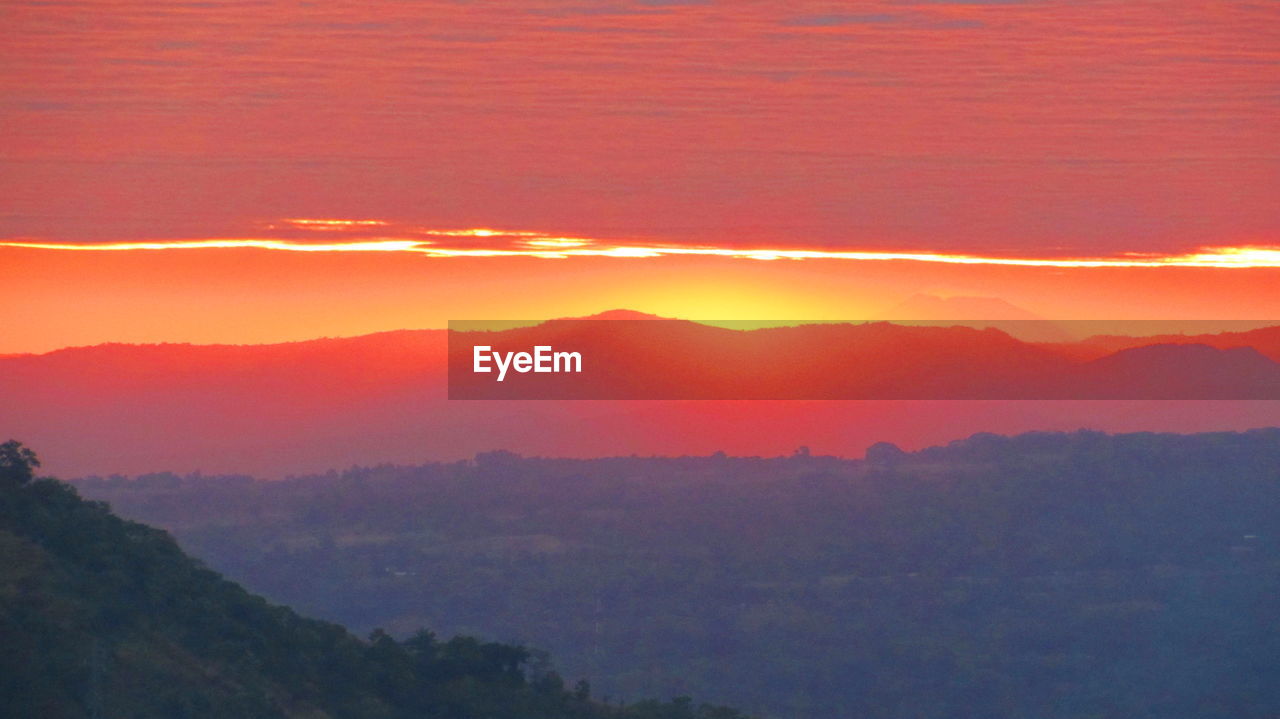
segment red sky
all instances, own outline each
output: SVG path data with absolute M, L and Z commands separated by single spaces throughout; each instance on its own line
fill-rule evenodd
M 420 229 L 504 228 L 586 240 L 578 249 L 709 248 L 717 255 L 437 257 L 417 252 L 280 252 L 260 248 L 80 252 L 0 246 L 0 305 L 11 315 L 0 354 L 106 341 L 259 342 L 443 325 L 446 319 L 574 315 L 622 306 L 669 315 L 711 318 L 854 318 L 876 315 L 917 292 L 997 296 L 1049 318 L 1280 318 L 1280 254 L 1229 256 L 1264 268 L 1124 267 L 1197 256 L 1205 248 L 1276 248 L 1280 217 L 1280 5 L 1251 2 L 1064 2 L 953 0 L 842 3 L 651 0 L 607 2 L 7 2 L 0 10 L 0 241 L 76 243 L 284 238 L 315 244 L 324 233 L 280 225 L 283 217 L 385 220 L 339 234 L 338 241 L 428 239 L 443 249 L 542 251 L 513 238 L 423 237 Z M 761 261 L 728 256 L 744 248 L 795 253 L 908 252 L 953 258 L 1103 260 L 1104 267 L 966 265 L 844 257 Z

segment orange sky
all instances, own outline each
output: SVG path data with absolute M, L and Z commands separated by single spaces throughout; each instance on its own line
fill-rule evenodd
M 1280 220 L 1279 5 L 1253 2 L 1010 2 L 1003 0 L 712 3 L 693 0 L 540 0 L 208 3 L 132 0 L 88 3 L 7 2 L 0 62 L 0 306 L 9 318 L 0 354 L 108 341 L 262 342 L 442 325 L 449 319 L 577 316 L 618 306 L 695 319 L 852 319 L 881 316 L 915 293 L 997 297 L 1048 318 L 1280 318 Z M 434 257 L 412 252 L 286 252 L 247 248 L 81 252 L 8 246 L 16 243 L 205 242 L 213 237 L 311 243 L 408 239 L 451 251 L 501 250 L 493 257 Z M 868 259 L 857 253 L 911 253 L 1008 261 L 1100 261 L 1103 267 L 1009 266 Z M 513 228 L 547 235 L 501 238 L 424 236 L 421 228 Z M 335 233 L 284 223 L 281 218 L 336 218 L 382 221 Z M 511 251 L 615 254 L 554 259 L 502 255 Z M 1175 264 L 1247 264 L 1267 267 L 1115 266 L 1169 261 Z M 1204 248 L 1261 248 L 1271 254 L 1234 255 Z M 528 244 L 558 237 L 582 238 L 587 244 Z
M 0 352 L 31 352 L 110 341 L 144 342 L 255 343 L 358 334 L 400 328 L 443 327 L 449 319 L 531 319 L 584 315 L 619 306 L 669 316 L 705 319 L 912 319 L 894 312 L 896 306 L 914 294 L 998 297 L 1041 317 L 1057 319 L 1274 319 L 1280 316 L 1280 268 L 1130 267 L 1038 267 L 838 259 L 758 260 L 713 256 L 611 257 L 426 257 L 404 252 L 286 252 L 253 248 L 107 251 L 89 252 L 0 247 L 6 280 L 0 287 L 0 302 L 17 321 L 6 331 Z

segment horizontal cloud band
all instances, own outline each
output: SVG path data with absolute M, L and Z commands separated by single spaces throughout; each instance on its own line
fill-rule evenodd
M 760 260 L 826 260 L 891 261 L 1062 268 L 1192 267 L 1215 268 L 1280 268 L 1280 247 L 1252 246 L 1206 247 L 1182 254 L 1125 254 L 1097 257 L 1021 257 L 917 251 L 838 250 L 787 247 L 769 248 L 744 248 L 724 246 L 631 243 L 602 239 L 557 236 L 534 231 L 407 228 L 403 236 L 355 237 L 341 241 L 288 238 L 247 237 L 237 238 L 175 239 L 91 243 L 51 241 L 15 238 L 0 241 L 0 247 L 66 251 L 113 251 L 246 248 L 300 252 L 402 252 L 437 258 L 529 257 L 544 258 L 592 257 L 615 258 L 654 258 L 674 256 L 715 257 Z M 293 231 L 358 233 L 399 229 L 381 220 L 341 220 L 291 219 L 268 227 Z M 483 241 L 483 247 L 461 243 Z

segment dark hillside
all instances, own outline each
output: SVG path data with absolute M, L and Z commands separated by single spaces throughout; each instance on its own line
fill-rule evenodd
M 82 500 L 71 486 L 52 479 L 32 479 L 17 443 L 0 444 L 0 691 L 4 716 L 52 719 L 83 717 L 229 718 L 280 717 L 383 719 L 430 717 L 634 719 L 741 716 L 732 710 L 694 706 L 685 699 L 665 704 L 646 702 L 628 708 L 608 707 L 590 700 L 587 684 L 568 690 L 546 663 L 522 647 L 459 637 L 444 642 L 423 631 L 400 643 L 380 631 L 363 642 L 336 624 L 307 619 L 250 593 L 185 555 L 164 531 L 115 517 L 103 503 Z

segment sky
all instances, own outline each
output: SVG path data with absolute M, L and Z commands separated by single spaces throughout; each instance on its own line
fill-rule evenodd
M 0 354 L 110 341 L 270 342 L 484 319 L 580 315 L 617 307 L 706 319 L 852 319 L 882 315 L 914 294 L 997 296 L 1042 317 L 1065 318 L 1280 318 L 1280 3 L 950 0 L 840 3 L 641 0 L 630 2 L 68 2 L 0 3 L 0 305 L 18 318 L 0 339 Z

